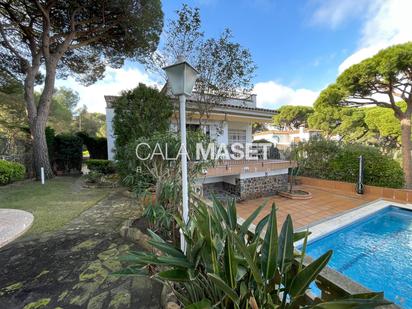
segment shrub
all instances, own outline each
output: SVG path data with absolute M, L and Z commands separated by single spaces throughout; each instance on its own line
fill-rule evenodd
M 103 174 L 97 171 L 90 171 L 86 176 L 87 182 L 96 184 L 101 182 L 101 180 L 103 176 Z
M 58 171 L 63 171 L 67 173 L 74 169 L 80 172 L 82 163 L 82 152 L 83 142 L 81 138 L 75 135 L 67 134 L 60 134 L 55 136 L 53 145 L 53 149 L 54 153 L 53 156 L 54 160 L 53 164 Z
M 102 137 L 92 137 L 87 134 L 88 133 L 82 132 L 75 134 L 81 138 L 82 138 L 83 142 L 86 146 L 89 153 L 91 159 L 99 159 L 106 160 L 108 159 L 107 140 L 106 138 Z
M 24 179 L 25 175 L 25 166 L 19 163 L 2 160 L 0 160 L 0 185 L 5 185 L 11 183 L 15 181 Z
M 399 163 L 390 157 L 380 152 L 378 148 L 356 144 L 346 144 L 320 139 L 315 139 L 305 143 L 300 143 L 294 150 L 299 166 L 299 175 L 318 178 L 342 181 L 355 183 L 358 179 L 359 156 L 363 155 L 365 164 L 364 167 L 364 183 L 368 185 L 396 188 L 402 188 L 404 184 L 403 172 Z
M 167 95 L 154 88 L 146 86 L 145 84 L 139 84 L 136 88 L 123 92 L 119 98 L 114 103 L 115 115 L 113 121 L 113 127 L 116 138 L 116 150 L 141 137 L 149 136 L 155 132 L 164 132 L 169 129 L 170 119 L 173 113 L 173 106 Z
M 383 293 L 372 293 L 352 295 L 336 300 L 327 293 L 323 293 L 314 303 L 305 294 L 318 275 L 326 266 L 332 255 L 332 250 L 328 251 L 315 260 L 306 264 L 305 256 L 308 231 L 294 233 L 292 218 L 288 215 L 278 235 L 276 208 L 273 204 L 270 212 L 256 226 L 254 235 L 248 234 L 249 228 L 266 204 L 259 206 L 239 227 L 237 223 L 237 211 L 234 201 L 226 206 L 215 200 L 213 208 L 201 203 L 193 205 L 191 219 L 187 225 L 179 219 L 179 224 L 186 241 L 186 248 L 185 252 L 169 243 L 158 235 L 150 231 L 152 238 L 149 243 L 163 254 L 157 255 L 152 252 L 131 252 L 123 259 L 131 264 L 119 274 L 146 275 L 161 281 L 170 286 L 181 304 L 186 308 L 295 308 L 370 308 L 389 303 L 383 299 Z M 294 251 L 294 241 L 304 239 L 302 252 Z M 265 237 L 260 237 L 262 230 L 266 230 Z
M 115 167 L 113 162 L 109 160 L 91 159 L 90 159 L 86 161 L 87 168 L 91 171 L 98 172 L 105 175 L 115 173 Z

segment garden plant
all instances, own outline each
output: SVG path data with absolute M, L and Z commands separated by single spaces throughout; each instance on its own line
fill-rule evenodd
M 258 223 L 253 234 L 249 233 L 249 228 L 265 205 L 261 205 L 242 223 L 238 225 L 235 201 L 229 202 L 226 208 L 220 201 L 215 200 L 212 208 L 201 202 L 191 206 L 193 210 L 189 223 L 185 225 L 177 216 L 176 219 L 185 236 L 187 246 L 186 253 L 151 231 L 151 238 L 149 243 L 161 253 L 133 252 L 122 258 L 131 265 L 117 274 L 124 275 L 141 275 L 150 276 L 170 286 L 180 303 L 186 308 L 362 308 L 370 308 L 387 303 L 383 298 L 383 293 L 357 294 L 344 299 L 332 299 L 326 300 L 318 298 L 311 302 L 306 296 L 307 290 L 331 258 L 332 251 L 327 252 L 309 264 L 304 262 L 308 232 L 294 233 L 291 216 L 287 217 L 279 235 L 277 230 L 276 207 L 272 205 L 271 212 Z M 304 239 L 302 252 L 294 251 L 294 242 Z M 266 233 L 260 237 L 265 229 Z

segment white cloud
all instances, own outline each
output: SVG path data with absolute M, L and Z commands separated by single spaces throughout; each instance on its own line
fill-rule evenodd
M 319 94 L 319 92 L 306 89 L 302 88 L 298 89 L 294 89 L 284 85 L 278 83 L 274 81 L 269 81 L 265 82 L 261 82 L 256 84 L 253 92 L 257 94 L 257 103 L 258 107 L 269 108 L 277 108 L 283 105 L 301 105 L 312 106 Z
M 364 11 L 374 0 L 330 0 L 326 1 L 322 0 L 314 0 L 314 4 L 319 4 L 312 16 L 312 22 L 318 24 L 325 24 L 333 28 L 337 27 L 343 23 L 348 21 Z
M 140 83 L 144 83 L 151 86 L 160 87 L 154 80 L 153 81 L 147 73 L 135 68 L 129 68 L 113 69 L 108 67 L 106 71 L 105 78 L 90 86 L 86 87 L 76 82 L 73 78 L 69 78 L 66 80 L 56 80 L 56 87 L 64 86 L 72 89 L 78 92 L 80 97 L 79 106 L 86 105 L 89 111 L 105 113 L 106 104 L 104 99 L 104 95 L 118 95 L 122 90 L 126 90 L 134 88 Z
M 378 51 L 391 45 L 412 41 L 412 18 L 409 16 L 412 11 L 412 1 L 408 0 L 376 0 L 369 7 L 364 17 L 365 21 L 363 28 L 358 50 L 343 61 L 339 67 L 339 73 L 343 72 L 348 67 L 376 54 Z

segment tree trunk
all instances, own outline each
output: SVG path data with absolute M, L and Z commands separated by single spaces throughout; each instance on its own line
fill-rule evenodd
M 41 174 L 41 168 L 44 167 L 44 174 L 46 179 L 52 178 L 54 175 L 50 163 L 48 152 L 48 150 L 45 133 L 45 129 L 46 123 L 42 121 L 37 120 L 31 128 L 31 132 L 33 140 L 33 147 L 34 163 L 36 174 L 36 178 L 40 180 Z
M 411 189 L 412 187 L 412 181 L 411 158 L 411 115 L 406 115 L 400 120 L 401 126 L 401 132 L 402 148 L 403 168 L 405 179 L 406 188 Z
M 29 121 L 31 135 L 33 142 L 33 153 L 34 167 L 36 175 L 36 179 L 41 179 L 41 168 L 44 168 L 44 175 L 46 179 L 53 178 L 54 176 L 49 159 L 48 149 L 46 140 L 45 131 L 54 87 L 56 71 L 56 61 L 51 61 L 46 64 L 46 75 L 44 88 L 37 106 L 34 100 L 34 85 L 35 77 L 38 71 L 38 67 L 30 69 L 26 77 L 24 85 L 25 94 L 25 98 Z

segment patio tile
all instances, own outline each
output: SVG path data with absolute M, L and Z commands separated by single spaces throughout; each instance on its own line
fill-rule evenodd
M 346 190 L 340 190 L 332 188 L 325 188 L 303 185 L 296 187 L 311 192 L 313 197 L 309 200 L 293 200 L 278 196 L 274 196 L 239 202 L 237 206 L 239 216 L 244 218 L 248 216 L 262 203 L 267 199 L 267 204 L 254 222 L 256 223 L 270 212 L 273 201 L 278 209 L 278 224 L 279 228 L 289 213 L 292 217 L 295 228 L 299 228 L 338 214 L 357 207 L 367 202 L 373 200 L 364 196 L 349 192 Z

